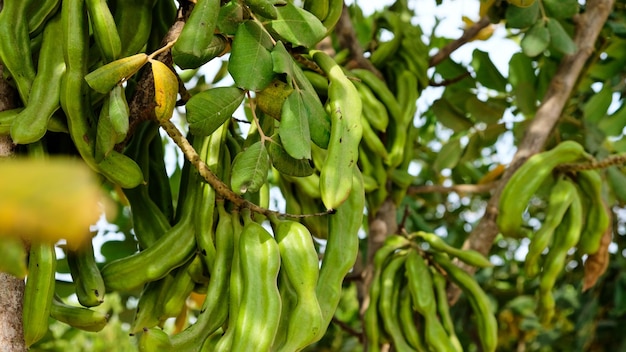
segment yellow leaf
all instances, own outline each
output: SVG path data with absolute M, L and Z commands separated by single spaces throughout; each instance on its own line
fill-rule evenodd
M 70 243 L 78 245 L 91 237 L 89 226 L 96 223 L 103 210 L 101 204 L 104 198 L 97 178 L 85 164 L 76 160 L 56 158 L 43 160 L 27 159 L 14 159 L 0 161 L 0 173 L 2 177 L 0 184 L 0 237 L 10 236 L 23 238 L 30 241 L 45 241 L 54 242 L 64 238 Z
M 176 76 L 168 66 L 159 61 L 151 60 L 153 76 L 154 76 L 155 100 L 155 114 L 158 120 L 169 120 L 172 116 L 175 105 L 178 92 L 178 81 Z

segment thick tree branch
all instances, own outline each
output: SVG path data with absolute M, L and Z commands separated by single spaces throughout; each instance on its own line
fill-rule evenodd
M 376 214 L 371 214 L 369 221 L 369 232 L 367 238 L 367 251 L 365 260 L 359 257 L 358 265 L 354 270 L 359 272 L 362 279 L 357 282 L 357 293 L 360 304 L 360 315 L 363 322 L 365 312 L 370 303 L 370 289 L 374 275 L 374 258 L 375 254 L 382 246 L 386 238 L 390 235 L 398 232 L 397 217 L 397 207 L 391 198 L 387 198 Z M 369 342 L 364 339 L 365 343 Z
M 0 273 L 0 344 L 2 351 L 21 352 L 26 350 L 23 332 L 22 312 L 24 289 L 24 281 L 6 273 Z M 11 109 L 17 107 L 17 94 L 14 88 L 12 87 L 3 79 L 3 67 L 0 63 L 0 111 Z M 14 152 L 14 146 L 11 139 L 8 135 L 0 135 L 0 159 L 10 157 Z
M 364 56 L 364 50 L 359 44 L 353 25 L 351 21 L 347 6 L 344 4 L 343 10 L 338 22 L 337 23 L 335 29 L 335 33 L 339 42 L 340 47 L 345 48 L 349 50 L 352 61 L 348 66 L 351 68 L 363 68 L 373 72 L 380 78 L 382 79 L 383 77 L 379 70 L 367 59 Z
M 480 20 L 470 27 L 466 28 L 462 36 L 439 50 L 436 54 L 432 56 L 429 62 L 429 66 L 432 67 L 437 65 L 449 57 L 452 53 L 463 45 L 467 43 L 479 33 L 483 29 L 487 27 L 490 23 L 488 16 L 483 16 Z
M 563 58 L 555 75 L 552 79 L 544 99 L 524 136 L 512 161 L 497 184 L 493 194 L 487 205 L 485 213 L 464 244 L 463 248 L 475 250 L 487 255 L 491 248 L 494 240 L 499 231 L 496 221 L 500 196 L 504 187 L 515 171 L 531 156 L 541 151 L 562 112 L 563 108 L 568 100 L 586 62 L 594 50 L 594 45 L 601 30 L 613 6 L 614 0 L 588 0 L 585 12 L 575 17 L 576 27 L 574 39 L 578 49 L 573 55 L 568 55 Z M 451 303 L 455 303 L 460 294 L 460 288 L 451 285 L 448 292 Z M 462 268 L 470 273 L 474 273 L 476 269 L 461 263 L 456 263 Z

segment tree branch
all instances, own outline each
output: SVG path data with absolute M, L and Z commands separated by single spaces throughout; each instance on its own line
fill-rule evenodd
M 261 207 L 247 200 L 233 192 L 229 187 L 212 172 L 208 166 L 200 157 L 197 152 L 189 142 L 178 129 L 170 120 L 162 120 L 158 122 L 163 129 L 170 137 L 179 148 L 185 157 L 195 168 L 198 172 L 221 197 L 230 201 L 239 208 L 246 208 L 256 213 L 262 214 L 268 217 L 272 215 L 293 218 L 302 218 L 314 216 L 322 216 L 330 214 L 335 211 L 330 211 L 311 214 L 292 214 L 282 213 Z
M 412 195 L 430 193 L 487 193 L 491 191 L 495 187 L 495 183 L 491 183 L 481 184 L 461 184 L 449 186 L 435 185 L 429 185 L 411 186 L 407 191 L 407 195 Z
M 333 316 L 332 321 L 332 322 L 338 326 L 343 330 L 349 334 L 355 337 L 361 342 L 363 338 L 363 334 L 357 331 L 350 326 L 346 323 Z
M 463 34 L 461 37 L 450 43 L 441 49 L 434 55 L 431 58 L 429 62 L 429 66 L 432 67 L 437 65 L 449 57 L 452 53 L 463 45 L 467 43 L 479 33 L 483 29 L 487 27 L 490 23 L 489 16 L 483 16 L 480 20 L 470 27 L 465 29 Z
M 381 73 L 369 60 L 364 57 L 364 50 L 359 44 L 353 25 L 351 21 L 347 6 L 344 4 L 342 13 L 335 27 L 335 33 L 339 42 L 340 47 L 349 49 L 351 61 L 348 65 L 349 68 L 364 68 L 376 74 L 379 78 L 383 79 L 383 75 Z
M 488 254 L 499 231 L 496 221 L 500 196 L 505 185 L 517 169 L 531 156 L 541 151 L 549 135 L 556 124 L 581 72 L 587 60 L 594 51 L 594 45 L 600 32 L 610 13 L 614 0 L 589 0 L 586 7 L 587 11 L 575 18 L 576 27 L 574 39 L 578 49 L 573 55 L 568 55 L 563 58 L 554 77 L 551 81 L 542 103 L 524 136 L 512 161 L 497 184 L 493 194 L 487 205 L 485 213 L 464 244 L 462 248 L 475 250 L 485 255 Z M 451 285 L 448 292 L 452 303 L 456 302 L 461 292 L 457 286 Z M 476 269 L 457 261 L 457 265 L 470 273 L 474 273 Z

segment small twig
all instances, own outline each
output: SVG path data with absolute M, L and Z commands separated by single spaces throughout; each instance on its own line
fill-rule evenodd
M 349 334 L 357 338 L 358 338 L 359 342 L 362 342 L 363 337 L 363 333 L 359 332 L 344 322 L 338 319 L 334 316 L 333 315 L 332 322 L 339 326 L 342 330 L 346 331 Z
M 495 186 L 494 182 L 483 184 L 461 184 L 449 186 L 435 185 L 431 185 L 411 186 L 407 191 L 407 195 L 411 195 L 431 193 L 486 193 L 491 191 Z
M 293 218 L 302 218 L 314 216 L 321 216 L 330 214 L 330 212 L 323 212 L 312 214 L 305 214 L 299 215 L 282 213 L 261 207 L 243 198 L 236 194 L 210 170 L 207 164 L 202 160 L 193 147 L 173 123 L 169 120 L 162 120 L 158 122 L 165 131 L 180 149 L 187 160 L 197 169 L 199 173 L 220 196 L 231 202 L 236 206 L 243 209 L 249 209 L 254 212 L 262 214 L 266 216 L 277 216 Z
M 452 53 L 463 45 L 467 43 L 478 34 L 481 30 L 485 28 L 490 24 L 490 20 L 488 16 L 483 16 L 480 20 L 470 27 L 465 29 L 463 34 L 461 37 L 450 43 L 438 51 L 435 55 L 431 57 L 429 63 L 429 67 L 435 66 L 442 62 L 452 54 Z
M 261 124 L 256 114 L 256 107 L 254 102 L 249 91 L 247 91 L 246 94 L 248 98 L 249 105 L 252 116 L 258 132 L 260 136 L 262 144 L 265 145 L 265 141 L 269 141 L 272 142 L 271 138 L 266 136 L 261 126 Z
M 587 170 L 600 169 L 604 169 L 616 165 L 621 165 L 626 163 L 626 154 L 620 154 L 618 155 L 611 156 L 601 161 L 590 162 L 586 163 L 570 163 L 559 165 L 556 169 L 557 172 L 563 172 L 563 173 L 579 171 Z
M 401 233 L 407 232 L 406 231 L 405 225 L 407 220 L 410 213 L 410 210 L 408 205 L 404 207 L 404 209 L 403 216 L 398 226 L 398 231 Z
M 471 76 L 471 73 L 468 71 L 454 78 L 441 81 L 442 82 L 436 82 L 432 80 L 429 81 L 429 85 L 433 87 L 443 87 L 451 85 Z

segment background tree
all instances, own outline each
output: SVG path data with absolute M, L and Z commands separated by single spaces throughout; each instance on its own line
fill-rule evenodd
M 624 3 L 604 0 L 481 1 L 477 23 L 467 18 L 463 36 L 451 39 L 424 32 L 414 17 L 420 5 L 400 0 L 371 15 L 341 1 L 168 1 L 51 0 L 6 2 L 0 12 L 0 59 L 5 73 L 0 92 L 0 135 L 13 141 L 1 144 L 31 164 L 2 163 L 5 188 L 0 187 L 0 216 L 2 289 L 0 295 L 1 314 L 0 344 L 14 350 L 62 350 L 68 346 L 93 350 L 369 350 L 620 350 L 623 340 L 618 333 L 623 314 L 622 256 L 623 148 Z M 451 59 L 451 53 L 472 40 L 488 40 L 496 25 L 505 28 L 522 49 L 510 58 L 508 73 L 499 72 L 488 53 L 475 49 L 468 64 Z M 429 87 L 442 87 L 442 94 L 420 115 L 416 103 Z M 495 156 L 501 147 L 517 150 L 507 166 Z M 103 208 L 107 218 L 92 234 L 87 226 Z M 96 193 L 82 172 L 86 167 L 98 174 Z M 61 156 L 81 160 L 82 170 L 64 166 Z M 38 189 L 61 189 L 63 196 Z M 222 66 L 214 73 L 203 69 Z

